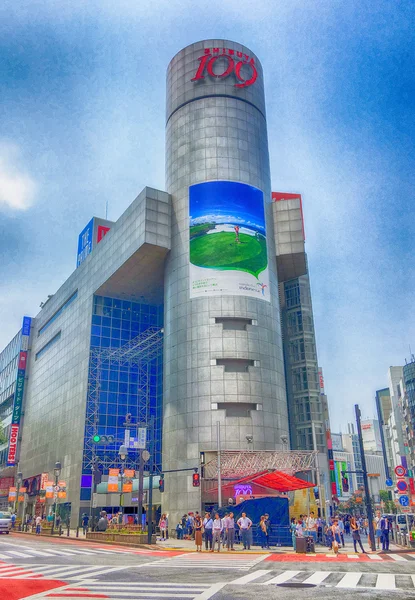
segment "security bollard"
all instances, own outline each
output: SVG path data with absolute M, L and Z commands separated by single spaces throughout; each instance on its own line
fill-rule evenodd
M 78 539 L 79 535 L 79 525 L 76 530 L 76 536 Z
M 54 524 L 52 521 L 51 532 L 52 537 L 54 534 Z
M 70 527 L 68 523 L 67 528 L 67 537 L 71 536 L 70 535 Z
M 60 524 L 59 529 L 59 536 L 61 536 L 63 532 L 62 530 L 62 526 Z

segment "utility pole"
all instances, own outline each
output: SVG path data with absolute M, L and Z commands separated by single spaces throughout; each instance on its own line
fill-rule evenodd
M 362 470 L 365 493 L 365 499 L 368 521 L 370 542 L 372 551 L 376 551 L 375 538 L 375 534 L 373 526 L 373 514 L 371 502 L 369 486 L 365 456 L 363 442 L 361 423 L 361 412 L 357 403 L 355 406 L 355 411 L 359 445 L 361 457 Z
M 318 453 L 317 441 L 315 427 L 315 423 L 316 422 L 312 421 L 312 428 L 313 446 L 316 453 L 315 459 L 316 473 L 316 480 L 319 496 L 319 502 L 320 506 L 318 509 L 319 516 L 324 518 L 325 514 L 324 511 L 325 507 L 323 504 L 323 498 L 321 486 L 320 470 L 319 466 Z
M 217 457 L 218 479 L 218 508 L 221 508 L 222 502 L 221 478 L 221 450 L 220 427 L 220 421 L 217 421 Z
M 140 449 L 139 452 L 139 467 L 138 490 L 138 523 L 142 528 L 143 499 L 144 477 L 144 467 L 143 452 L 146 450 Z
M 151 544 L 152 538 L 152 527 L 153 505 L 153 484 L 154 462 L 154 444 L 155 430 L 154 417 L 152 417 L 149 424 L 150 426 L 150 448 L 149 471 L 149 479 L 148 502 L 147 512 L 148 532 L 148 544 Z

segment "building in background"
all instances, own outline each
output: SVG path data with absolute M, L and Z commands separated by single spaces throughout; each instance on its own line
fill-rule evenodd
M 406 437 L 408 444 L 408 454 L 409 468 L 414 472 L 415 464 L 415 359 L 412 355 L 412 360 L 404 365 L 403 370 L 403 376 L 401 381 L 402 391 L 402 402 L 404 422 Z
M 380 454 L 382 451 L 381 437 L 380 432 L 379 421 L 374 419 L 365 419 L 361 421 L 362 431 L 363 444 L 365 453 L 372 454 Z
M 385 471 L 389 478 L 393 471 L 392 464 L 392 451 L 390 441 L 390 436 L 388 430 L 388 424 L 392 409 L 392 405 L 389 387 L 376 391 L 375 401 L 376 403 L 376 408 L 379 424 L 379 429 L 382 449 L 382 453 L 384 458 Z
M 388 379 L 392 410 L 391 410 L 385 431 L 385 442 L 386 446 L 389 450 L 393 469 L 397 466 L 401 465 L 408 469 L 407 456 L 409 449 L 407 440 L 403 415 L 402 398 L 402 386 L 401 382 L 403 378 L 403 367 L 399 366 L 393 366 L 388 369 Z

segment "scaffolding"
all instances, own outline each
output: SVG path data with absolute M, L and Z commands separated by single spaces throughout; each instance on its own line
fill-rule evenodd
M 315 470 L 316 466 L 317 451 L 232 451 L 222 450 L 220 453 L 220 468 L 218 464 L 218 454 L 204 466 L 204 479 L 218 479 L 219 470 L 221 479 L 239 479 L 265 471 L 281 471 L 293 476 L 297 473 Z
M 83 468 L 93 471 L 97 460 L 97 453 L 101 450 L 98 462 L 105 470 L 119 466 L 119 458 L 117 452 L 108 452 L 108 449 L 95 445 L 92 437 L 98 433 L 101 380 L 103 367 L 108 369 L 112 366 L 134 366 L 138 368 L 137 407 L 137 424 L 147 424 L 150 419 L 150 390 L 151 368 L 154 363 L 157 370 L 162 356 L 164 330 L 159 327 L 150 327 L 126 344 L 118 348 L 91 348 L 90 353 L 88 388 L 87 402 Z M 117 441 L 118 445 L 124 443 L 124 439 Z

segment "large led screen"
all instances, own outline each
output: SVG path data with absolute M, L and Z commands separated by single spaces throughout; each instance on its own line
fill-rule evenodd
M 246 184 L 228 181 L 214 181 L 192 185 L 189 189 L 190 239 L 190 298 L 224 295 L 248 296 L 270 301 L 269 278 L 263 191 Z

